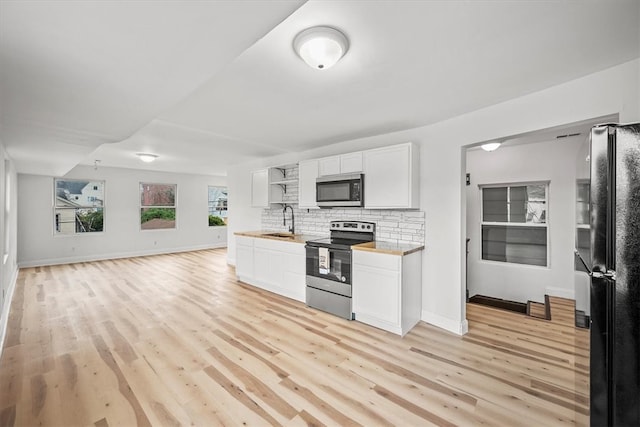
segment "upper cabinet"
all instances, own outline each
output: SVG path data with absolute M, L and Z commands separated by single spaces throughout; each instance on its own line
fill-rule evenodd
M 419 209 L 419 147 L 413 143 L 406 143 L 386 147 L 303 161 L 298 164 L 291 164 L 253 171 L 251 175 L 251 203 L 253 207 L 269 208 L 274 205 L 292 204 L 304 209 L 317 209 L 316 194 L 316 179 L 321 176 L 351 173 L 364 173 L 364 209 Z
M 332 175 L 340 173 L 340 156 L 331 156 L 333 157 L 322 158 L 318 160 L 319 164 L 319 176 Z
M 266 208 L 269 207 L 269 196 L 270 192 L 269 185 L 269 169 L 262 169 L 251 172 L 251 207 L 262 207 Z
M 363 152 L 355 152 L 346 154 L 340 156 L 340 173 L 350 173 L 359 172 L 363 171 Z
M 411 142 L 387 147 L 364 151 L 363 155 L 365 199 L 365 208 L 372 209 L 419 209 L 419 154 L 417 146 Z
M 319 175 L 319 159 L 300 161 L 298 174 L 299 180 L 299 208 L 314 209 L 319 208 L 316 201 L 316 179 Z
M 336 156 L 334 156 L 318 159 L 319 165 L 319 176 L 333 175 L 337 174 L 352 173 L 363 171 L 363 152 L 355 152 Z

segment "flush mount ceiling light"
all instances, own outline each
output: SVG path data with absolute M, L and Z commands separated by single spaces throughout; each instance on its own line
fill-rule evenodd
M 341 32 L 333 28 L 324 26 L 319 26 L 306 29 L 298 34 L 294 39 L 293 46 L 296 53 L 311 67 L 315 69 L 325 70 L 336 64 L 348 50 L 348 41 L 345 35 Z
M 486 151 L 490 152 L 495 150 L 500 147 L 501 143 L 502 142 L 495 142 L 491 143 L 487 143 L 482 145 L 481 148 Z
M 158 155 L 147 153 L 136 153 L 136 154 L 143 162 L 148 163 L 153 162 L 158 156 Z

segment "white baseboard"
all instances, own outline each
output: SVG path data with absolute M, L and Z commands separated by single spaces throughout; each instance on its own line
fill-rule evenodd
M 17 281 L 18 274 L 19 270 L 16 265 L 9 283 L 8 291 L 2 308 L 0 319 L 0 358 L 3 352 L 6 335 L 8 324 L 8 320 L 11 304 Z
M 458 335 L 465 335 L 468 331 L 468 323 L 466 319 L 460 322 L 439 315 L 434 313 L 428 312 L 423 310 L 422 313 L 421 320 L 438 327 Z
M 194 251 L 199 250 L 220 248 L 228 246 L 225 241 L 220 243 L 205 245 L 200 245 L 176 248 L 155 249 L 132 252 L 120 252 L 116 253 L 82 256 L 78 256 L 27 261 L 19 262 L 19 268 L 38 267 L 52 265 L 67 264 L 115 259 L 155 255 L 175 253 Z
M 545 289 L 545 293 L 550 296 L 560 297 L 563 298 L 575 300 L 575 291 L 573 288 L 571 289 L 555 287 L 546 287 Z

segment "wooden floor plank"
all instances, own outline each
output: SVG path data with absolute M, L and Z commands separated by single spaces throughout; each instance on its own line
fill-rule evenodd
M 589 334 L 572 323 L 575 306 L 572 300 L 550 297 L 551 322 L 469 303 L 466 309 L 470 332 L 464 338 L 422 322 L 403 338 L 357 322 L 348 321 L 237 281 L 234 269 L 226 264 L 226 250 L 218 249 L 176 254 L 21 269 L 17 280 L 0 367 L 0 425 L 259 425 L 315 426 L 354 425 L 380 426 L 401 425 L 588 425 L 589 393 Z

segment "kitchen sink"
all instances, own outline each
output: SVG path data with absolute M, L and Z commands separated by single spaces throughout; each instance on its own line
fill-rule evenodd
M 295 235 L 290 233 L 285 233 L 275 232 L 273 233 L 266 233 L 264 234 L 265 236 L 283 238 L 290 239 L 294 239 L 295 237 Z

